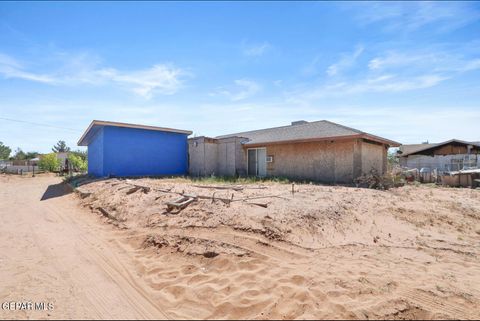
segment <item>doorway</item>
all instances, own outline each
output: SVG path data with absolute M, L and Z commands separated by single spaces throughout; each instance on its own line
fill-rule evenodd
M 266 148 L 253 148 L 247 150 L 248 156 L 248 175 L 251 176 L 265 177 L 266 175 Z

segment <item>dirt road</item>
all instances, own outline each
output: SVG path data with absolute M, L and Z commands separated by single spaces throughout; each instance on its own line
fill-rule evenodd
M 150 300 L 138 275 L 132 274 L 131 262 L 130 258 L 112 236 L 112 230 L 107 231 L 91 213 L 76 206 L 77 203 L 58 177 L 47 177 L 25 178 L 2 176 L 0 180 L 0 302 L 2 306 L 0 310 L 0 318 L 39 318 L 43 319 L 80 318 L 129 318 L 138 319 L 167 318 L 158 305 Z M 27 309 L 11 311 L 12 307 L 4 302 L 28 302 L 53 304 L 53 310 L 36 311 Z
M 476 190 L 418 186 L 411 186 L 385 191 L 299 184 L 295 195 L 289 195 L 291 186 L 274 183 L 267 184 L 261 189 L 251 187 L 234 193 L 236 198 L 284 193 L 282 197 L 269 200 L 268 208 L 240 202 L 198 201 L 176 215 L 165 213 L 165 203 L 173 195 L 161 191 L 185 191 L 203 196 L 205 189 L 196 190 L 188 179 L 163 180 L 139 179 L 134 182 L 161 189 L 147 192 L 132 189 L 127 180 L 112 179 L 90 182 L 78 187 L 85 199 L 73 194 L 55 177 L 24 178 L 0 174 L 0 318 L 81 319 L 133 318 L 228 319 L 478 319 L 480 308 L 480 265 L 478 248 L 480 231 L 480 192 Z M 13 310 L 9 302 L 53 303 L 52 311 Z M 112 218 L 107 219 L 99 213 L 98 206 L 107 211 Z M 216 195 L 231 195 L 229 190 L 220 190 Z

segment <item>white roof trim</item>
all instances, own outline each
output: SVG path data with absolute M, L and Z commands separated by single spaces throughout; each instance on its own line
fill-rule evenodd
M 176 129 L 171 128 L 151 126 L 145 125 L 135 124 L 116 122 L 107 121 L 93 120 L 89 126 L 79 140 L 77 145 L 81 145 L 82 142 L 85 138 L 93 126 L 107 126 L 118 127 L 131 128 L 149 130 L 168 132 L 190 135 L 192 134 L 192 131 Z

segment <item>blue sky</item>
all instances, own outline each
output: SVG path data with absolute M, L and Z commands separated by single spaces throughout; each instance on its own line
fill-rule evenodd
M 212 136 L 246 130 L 285 125 L 295 120 L 330 120 L 404 143 L 435 142 L 451 139 L 480 140 L 480 3 L 472 2 L 277 2 L 146 2 L 140 3 L 62 2 L 28 3 L 0 2 L 0 117 L 54 126 L 48 127 L 0 119 L 0 140 L 13 148 L 46 152 L 61 138 L 73 148 L 84 130 L 93 119 L 138 123 L 192 130 L 195 134 Z

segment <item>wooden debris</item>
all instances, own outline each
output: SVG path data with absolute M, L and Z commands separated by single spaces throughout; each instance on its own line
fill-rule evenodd
M 82 199 L 84 199 L 88 197 L 93 193 L 89 192 L 86 192 L 79 189 L 75 189 L 75 191 L 79 196 Z
M 142 190 L 146 195 L 149 191 L 150 193 L 151 188 L 149 187 L 137 185 L 134 186 L 134 187 L 128 190 L 126 194 L 129 195 L 134 193 L 139 190 Z
M 197 200 L 197 197 L 194 195 L 185 194 L 185 195 L 172 201 L 166 202 L 168 212 L 172 212 L 173 210 L 177 210 L 175 214 L 179 212 L 193 202 Z
M 234 185 L 228 186 L 229 185 L 225 186 L 207 185 L 193 185 L 191 186 L 199 188 L 216 189 L 232 189 L 230 190 L 240 191 L 244 189 L 243 187 L 239 186 L 232 186 Z
M 278 198 L 288 200 L 290 199 L 279 195 L 268 195 L 235 199 L 233 197 L 229 198 L 215 197 L 216 191 L 211 196 L 201 195 L 195 195 L 195 199 L 203 199 L 212 200 L 212 204 L 216 201 L 221 201 L 226 204 L 230 204 L 231 202 L 244 201 L 256 199 L 269 198 Z M 125 182 L 128 184 L 137 187 L 148 189 L 148 191 L 152 190 L 161 192 L 165 193 L 176 194 L 182 196 L 189 195 L 184 192 L 186 191 L 178 192 L 172 191 L 173 188 L 167 189 L 162 189 L 145 186 L 134 184 L 129 182 Z M 158 199 L 159 197 L 155 198 Z
M 111 214 L 106 210 L 102 207 L 97 207 L 97 208 L 102 214 L 104 216 L 115 221 L 123 221 L 119 219 L 118 218 Z
M 236 199 L 231 202 L 238 201 L 246 201 L 255 199 L 270 198 L 278 198 L 282 199 L 289 200 L 288 198 L 280 196 L 281 195 L 266 195 L 264 196 L 248 197 L 240 199 Z
M 264 203 L 250 202 L 246 202 L 246 204 L 259 206 L 262 207 L 266 208 L 268 207 L 268 203 Z

